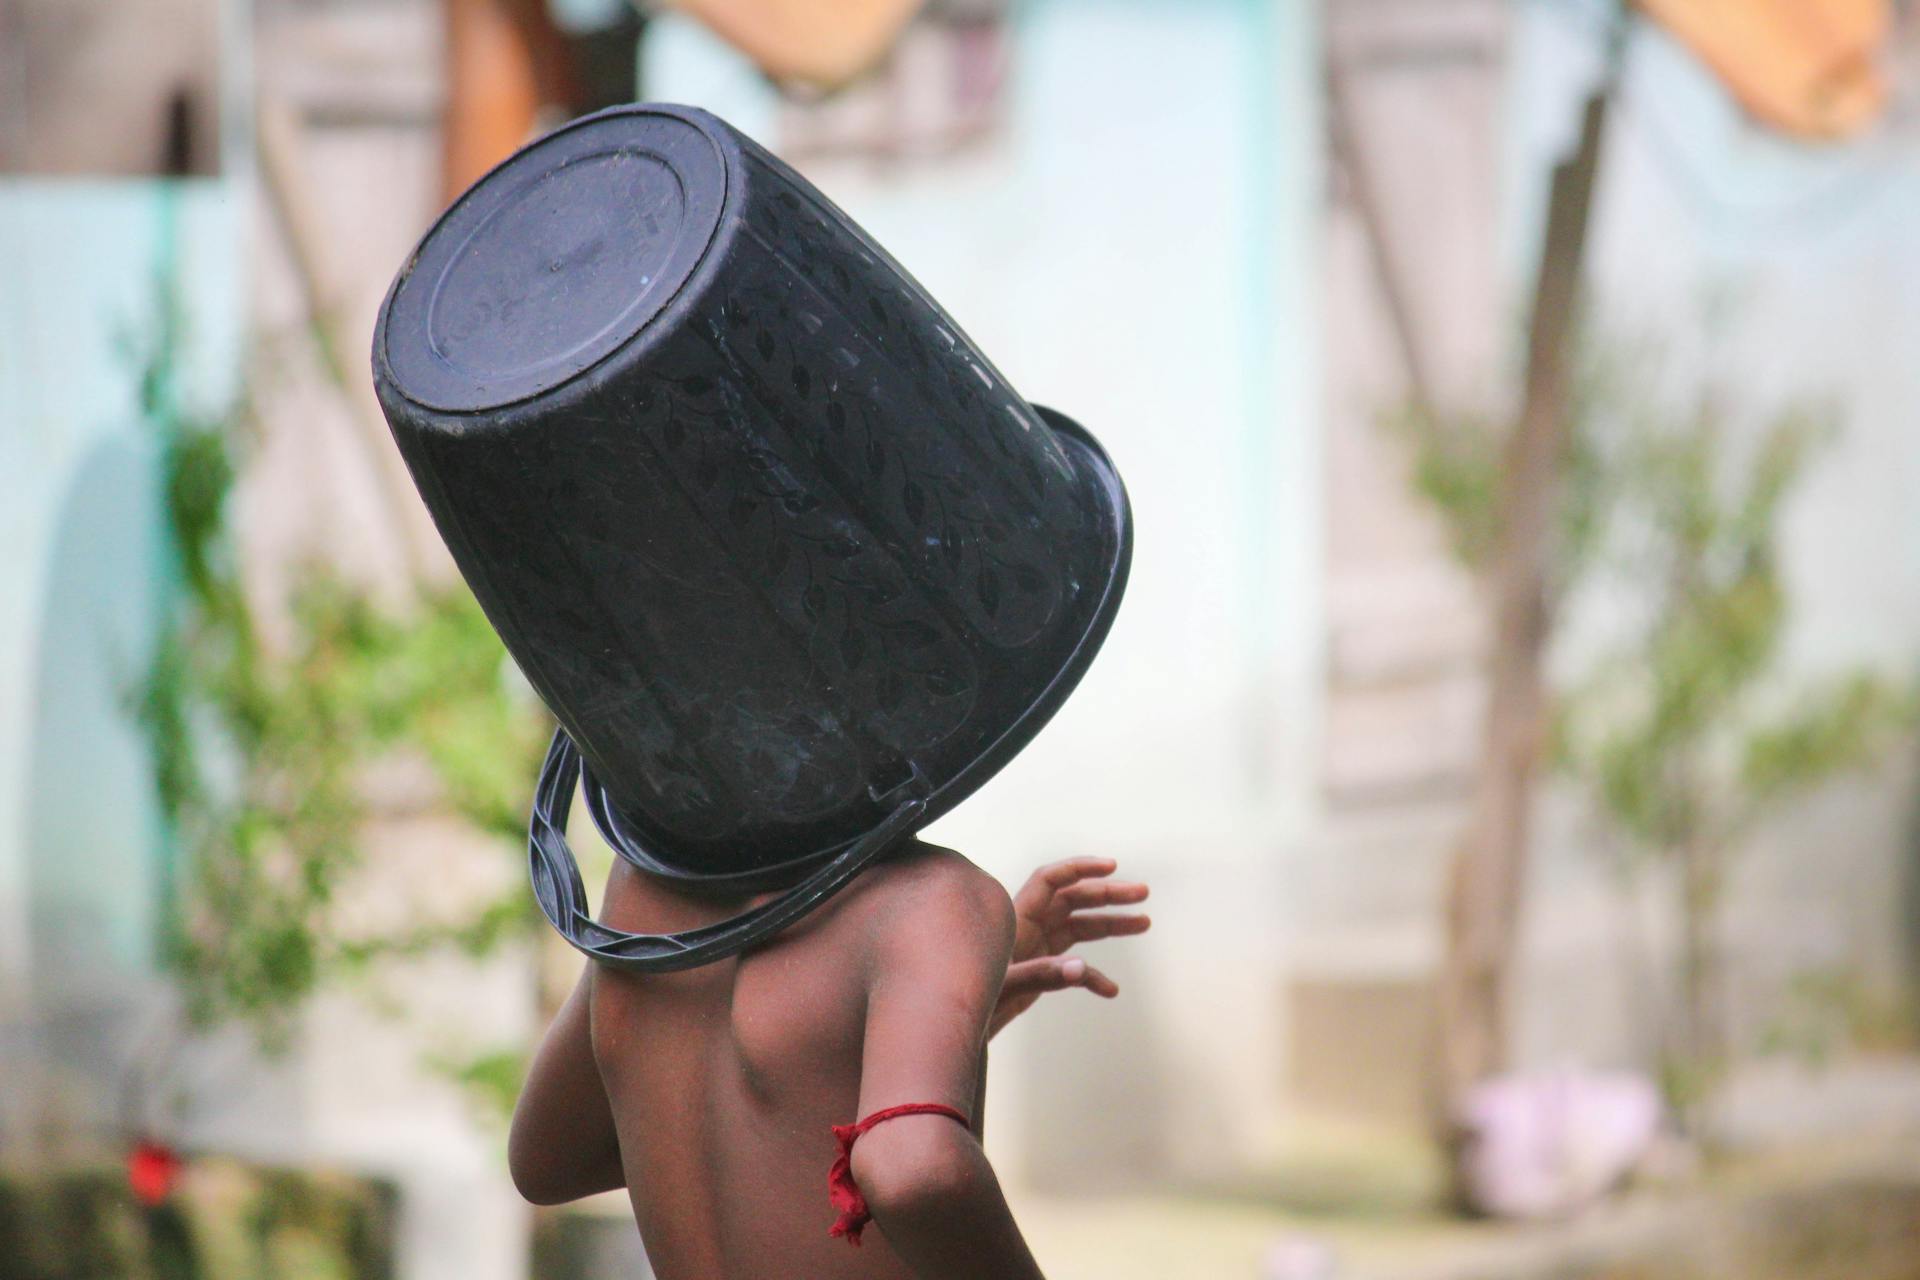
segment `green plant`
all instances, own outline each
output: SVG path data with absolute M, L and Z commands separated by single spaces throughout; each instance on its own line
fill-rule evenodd
M 1679 932 L 1674 1001 L 1661 1068 L 1671 1103 L 1695 1127 L 1728 1062 L 1720 920 L 1735 862 L 1762 822 L 1815 787 L 1878 761 L 1914 722 L 1912 691 L 1862 667 L 1796 683 L 1782 675 L 1779 659 L 1790 609 L 1777 551 L 1781 510 L 1818 446 L 1833 436 L 1829 412 L 1799 405 L 1761 419 L 1757 430 L 1735 433 L 1729 398 L 1713 384 L 1663 396 L 1654 349 L 1583 343 L 1551 578 L 1558 592 L 1604 592 L 1615 627 L 1611 649 L 1585 677 L 1555 692 L 1555 762 L 1588 795 L 1630 882 L 1649 864 L 1668 875 Z M 1463 563 L 1476 569 L 1491 538 L 1491 500 L 1500 456 L 1496 431 L 1481 424 L 1414 422 L 1414 484 L 1443 515 Z
M 1499 480 L 1512 423 L 1500 415 L 1433 411 L 1406 404 L 1387 416 L 1383 425 L 1409 447 L 1409 481 L 1415 492 L 1440 515 L 1453 556 L 1474 575 L 1484 577 L 1500 533 Z M 1550 579 L 1557 594 L 1572 588 L 1591 565 L 1617 476 L 1597 446 L 1615 425 L 1638 350 L 1619 344 L 1582 341 L 1576 345 L 1569 388 L 1567 448 L 1560 462 L 1561 500 L 1558 505 Z
M 144 1205 L 131 1193 L 125 1169 L 92 1165 L 28 1169 L 0 1167 L 0 1277 L 13 1280 L 387 1280 L 395 1274 L 397 1196 L 391 1185 L 334 1172 L 253 1166 L 215 1156 L 195 1156 L 164 1202 Z
M 243 585 L 227 518 L 246 412 L 204 416 L 183 410 L 173 389 L 180 346 L 178 307 L 163 287 L 158 321 L 142 357 L 140 410 L 160 443 L 165 516 L 182 583 L 131 702 L 149 747 L 157 794 L 181 855 L 182 869 L 167 893 L 167 957 L 196 1023 L 242 1018 L 270 1045 L 283 1042 L 291 1016 L 320 985 L 386 958 L 451 945 L 481 955 L 532 924 L 530 896 L 518 887 L 459 917 L 370 933 L 335 917 L 335 895 L 360 863 L 366 772 L 410 751 L 431 763 L 444 805 L 518 854 L 526 792 L 549 730 L 545 714 L 521 685 L 478 605 L 463 586 L 421 588 L 406 613 L 394 612 L 317 561 L 298 568 L 289 605 L 291 642 L 268 646 Z
M 1840 775 L 1874 765 L 1912 724 L 1912 692 L 1863 667 L 1793 682 L 1778 669 L 1789 609 L 1777 553 L 1781 509 L 1818 445 L 1833 434 L 1822 412 L 1798 407 L 1772 416 L 1745 458 L 1730 448 L 1722 399 L 1709 387 L 1667 420 L 1614 443 L 1614 469 L 1623 479 L 1608 515 L 1619 566 L 1642 599 L 1641 623 L 1562 704 L 1558 750 L 1563 771 L 1582 783 L 1618 838 L 1624 857 L 1659 862 L 1670 876 L 1680 930 L 1676 1004 L 1662 1064 L 1672 1103 L 1693 1129 L 1729 1064 L 1721 917 L 1735 863 L 1760 824 L 1791 802 Z
M 1790 1054 L 1815 1067 L 1825 1064 L 1842 1047 L 1857 1047 L 1870 1051 L 1913 1050 L 1917 1032 L 1911 1003 L 1857 969 L 1841 965 L 1819 965 L 1801 969 L 1789 976 L 1778 1010 L 1762 1028 L 1759 1046 L 1763 1052 Z

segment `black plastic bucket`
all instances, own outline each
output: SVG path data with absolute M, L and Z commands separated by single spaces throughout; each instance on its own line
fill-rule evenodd
M 375 384 L 396 440 L 454 558 L 509 650 L 563 727 L 542 779 L 533 832 L 536 889 L 561 932 L 603 961 L 641 968 L 685 967 L 746 946 L 739 929 L 692 942 L 621 936 L 590 924 L 561 829 L 580 757 L 594 819 L 621 855 L 655 875 L 731 891 L 791 885 L 800 910 L 824 898 L 893 840 L 958 803 L 1030 740 L 1076 684 L 1115 616 L 1130 559 L 1130 517 L 1121 479 L 1091 435 L 1059 414 L 1028 405 L 912 278 L 810 184 L 721 120 L 696 109 L 641 104 L 584 117 L 527 147 L 480 180 L 430 230 L 389 291 L 374 338 Z

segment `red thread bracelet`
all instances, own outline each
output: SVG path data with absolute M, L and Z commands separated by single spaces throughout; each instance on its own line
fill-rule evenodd
M 942 1115 L 967 1127 L 968 1121 L 964 1114 L 953 1107 L 935 1103 L 908 1103 L 879 1110 L 853 1124 L 832 1126 L 832 1131 L 839 1144 L 839 1152 L 829 1171 L 829 1197 L 839 1216 L 828 1232 L 830 1236 L 846 1238 L 849 1244 L 859 1247 L 864 1229 L 871 1217 L 865 1198 L 853 1177 L 850 1164 L 853 1145 L 858 1138 L 876 1125 L 902 1116 L 924 1114 Z

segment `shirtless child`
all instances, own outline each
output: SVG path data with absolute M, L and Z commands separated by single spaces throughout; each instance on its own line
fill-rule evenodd
M 533 893 L 548 922 L 590 961 L 539 1050 L 512 1126 L 510 1168 L 526 1197 L 547 1204 L 626 1186 L 655 1270 L 665 1280 L 864 1277 L 1030 1277 L 1038 1274 L 979 1145 L 986 1040 L 1046 991 L 1077 987 L 1111 998 L 1115 984 L 1066 952 L 1076 942 L 1143 932 L 1145 886 L 1112 881 L 1112 861 L 1077 859 L 1039 871 L 1014 900 L 962 856 L 910 838 L 1002 769 L 1064 702 L 1104 641 L 1123 594 L 1133 538 L 1125 490 L 1111 461 L 1084 427 L 1022 399 L 918 283 L 812 185 L 731 126 L 694 108 L 635 103 L 576 120 L 529 144 L 455 201 L 402 266 L 375 327 L 374 382 L 395 439 L 457 565 L 522 671 L 560 724 L 536 787 L 528 844 Z M 575 791 L 618 858 L 603 902 L 593 912 L 564 832 Z
M 1147 915 L 1100 908 L 1136 906 L 1148 896 L 1146 885 L 1111 880 L 1112 860 L 1069 859 L 1036 872 L 1012 903 L 995 880 L 953 851 L 918 842 L 769 944 L 735 958 L 679 974 L 629 975 L 589 965 L 541 1045 L 514 1118 L 508 1158 L 517 1187 L 533 1203 L 552 1204 L 626 1186 L 653 1266 L 661 1280 L 776 1277 L 1038 1277 L 979 1142 L 986 1040 L 1042 994 L 1077 987 L 1111 999 L 1119 988 L 1068 950 L 1076 942 L 1146 932 Z M 969 1119 L 966 1127 L 942 1115 L 905 1115 L 876 1126 L 854 1142 L 850 1169 L 874 1221 L 859 1250 L 831 1236 L 827 1173 L 838 1151 L 832 1126 L 911 1101 L 944 1103 Z M 629 930 L 677 931 L 738 910 L 741 904 L 689 901 L 616 862 L 605 911 L 608 922 Z

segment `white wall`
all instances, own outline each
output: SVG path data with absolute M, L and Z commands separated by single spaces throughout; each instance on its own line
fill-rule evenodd
M 1017 6 L 1006 136 L 978 153 L 926 162 L 810 164 L 807 172 L 924 282 L 1024 394 L 1079 418 L 1107 445 L 1129 487 L 1138 529 L 1131 584 L 1112 637 L 1080 690 L 1031 748 L 929 836 L 958 847 L 1015 887 L 1035 863 L 1076 852 L 1109 852 L 1155 883 L 1156 932 L 1144 942 L 1094 950 L 1127 988 L 1119 1005 L 1095 1009 L 1065 1000 L 1009 1033 L 995 1059 L 994 1131 L 1010 1165 L 1061 1178 L 1099 1172 L 1158 1176 L 1170 1124 L 1191 1130 L 1179 1151 L 1211 1167 L 1231 1163 L 1267 1133 L 1278 1093 L 1274 956 L 1286 913 L 1278 872 L 1312 805 L 1320 632 L 1320 492 L 1313 283 L 1317 137 L 1312 6 L 1298 0 L 1265 3 L 1057 0 Z M 777 148 L 772 100 L 754 75 L 700 31 L 664 18 L 650 36 L 643 81 L 650 97 L 705 105 Z
M 159 606 L 175 577 L 162 544 L 154 439 L 138 412 L 139 349 L 152 339 L 160 276 L 169 260 L 178 268 L 187 333 L 179 391 L 191 403 L 230 390 L 238 332 L 238 272 L 231 248 L 239 223 L 233 186 L 225 181 L 15 181 L 0 183 L 0 469 L 9 477 L 9 497 L 0 516 L 0 999 L 0 1073 L 22 1082 L 9 1101 L 25 1107 L 29 1093 L 80 1126 L 113 1121 L 108 1071 L 90 1069 L 137 1029 L 128 1020 L 155 963 L 163 844 L 145 749 L 126 711 L 126 697 L 145 670 Z
M 1790 681 L 1862 662 L 1908 680 L 1920 653 L 1920 447 L 1913 407 L 1920 399 L 1920 261 L 1913 234 L 1920 221 L 1920 137 L 1895 123 L 1840 146 L 1793 145 L 1752 125 L 1688 52 L 1644 24 L 1635 38 L 1603 159 L 1590 258 L 1593 306 L 1628 338 L 1659 335 L 1683 378 L 1693 366 L 1734 371 L 1729 388 L 1751 414 L 1733 424 L 1734 438 L 1797 397 L 1831 397 L 1841 406 L 1843 435 L 1814 459 L 1784 522 L 1785 575 L 1793 613 L 1785 664 Z M 1841 784 L 1766 830 L 1738 874 L 1730 928 L 1750 1005 L 1763 1005 L 1784 978 L 1815 965 L 1854 969 L 1871 980 L 1889 981 L 1900 969 L 1915 864 L 1912 759 L 1903 756 L 1875 777 Z M 1530 928 L 1530 970 L 1523 1032 L 1531 1058 L 1631 1053 L 1637 1036 L 1628 1019 L 1646 998 L 1619 963 L 1619 922 L 1602 869 L 1575 817 L 1563 802 L 1552 806 Z M 1521 298 L 1533 267 L 1548 165 L 1570 140 L 1600 42 L 1583 6 L 1519 5 L 1509 105 L 1507 248 L 1510 295 Z M 1566 656 L 1576 667 L 1614 605 L 1600 598 L 1578 613 Z

